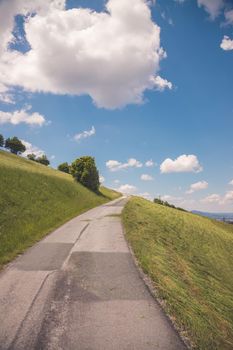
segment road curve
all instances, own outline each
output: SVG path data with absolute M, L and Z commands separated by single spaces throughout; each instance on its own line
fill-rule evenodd
M 91 210 L 70 221 L 49 235 L 8 266 L 0 275 L 0 350 L 27 350 L 112 350 L 185 350 L 184 346 L 162 311 L 148 291 L 140 277 L 124 238 L 119 216 L 127 199 L 119 199 Z

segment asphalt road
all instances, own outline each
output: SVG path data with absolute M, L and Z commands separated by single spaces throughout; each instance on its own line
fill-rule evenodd
M 120 199 L 94 209 L 72 220 L 55 231 L 18 258 L 0 274 L 0 349 L 55 350 L 134 350 L 181 350 L 186 349 L 162 311 L 148 291 L 135 266 L 124 237 L 119 216 L 125 203 L 126 199 Z

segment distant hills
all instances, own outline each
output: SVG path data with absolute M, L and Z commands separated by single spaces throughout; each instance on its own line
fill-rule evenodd
M 222 221 L 233 222 L 233 213 L 215 213 L 207 212 L 197 211 L 196 210 L 192 211 L 193 214 L 197 214 L 203 216 L 218 220 L 218 221 Z

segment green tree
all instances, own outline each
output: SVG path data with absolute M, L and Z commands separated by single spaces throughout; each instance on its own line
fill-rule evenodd
M 46 166 L 47 166 L 51 163 L 50 162 L 45 154 L 43 155 L 42 156 L 37 158 L 36 161 L 37 162 L 42 164 Z
M 28 154 L 27 157 L 29 160 L 36 161 L 36 155 L 32 153 L 33 154 Z
M 66 162 L 63 163 L 58 166 L 58 170 L 69 174 L 70 172 L 70 167 L 68 163 Z
M 0 134 L 0 147 L 3 147 L 4 145 L 4 139 L 3 135 Z
M 77 181 L 84 185 L 86 187 L 95 192 L 98 192 L 99 190 L 100 183 L 99 178 L 99 173 L 96 166 L 94 158 L 89 156 L 84 156 L 74 161 L 71 166 L 71 173 L 75 179 Z
M 25 146 L 17 137 L 14 137 L 6 139 L 5 144 L 5 148 L 9 149 L 11 152 L 11 153 L 15 154 L 22 153 L 26 151 L 26 147 Z

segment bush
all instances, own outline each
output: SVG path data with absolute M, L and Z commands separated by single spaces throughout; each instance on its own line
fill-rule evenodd
M 99 178 L 99 173 L 96 166 L 94 158 L 89 156 L 84 156 L 74 161 L 71 166 L 71 173 L 75 179 L 77 181 L 84 185 L 86 187 L 95 192 L 98 192 L 99 190 L 100 183 Z
M 11 153 L 15 154 L 22 153 L 26 151 L 26 148 L 24 144 L 16 137 L 14 137 L 6 139 L 5 144 L 5 148 L 9 149 Z
M 68 163 L 66 162 L 63 163 L 58 166 L 58 170 L 64 172 L 64 173 L 68 173 L 69 175 L 70 171 L 70 167 Z
M 41 157 L 36 158 L 36 162 L 40 163 L 46 166 L 47 166 L 51 163 L 50 162 L 47 157 L 46 155 L 42 155 Z

